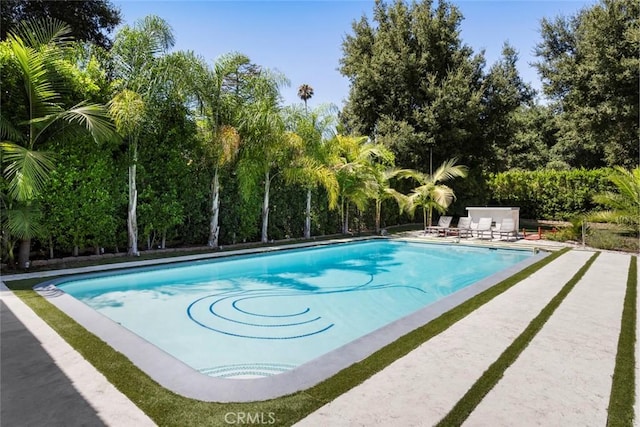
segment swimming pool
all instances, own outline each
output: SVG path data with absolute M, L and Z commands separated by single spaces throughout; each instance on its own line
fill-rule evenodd
M 376 331 L 393 328 L 401 320 L 496 273 L 532 259 L 531 251 L 493 249 L 453 245 L 435 245 L 403 241 L 375 240 L 197 262 L 168 267 L 154 267 L 56 283 L 57 288 L 98 312 L 202 374 L 213 377 L 248 380 L 293 375 L 302 366 L 318 366 L 323 358 L 366 339 Z

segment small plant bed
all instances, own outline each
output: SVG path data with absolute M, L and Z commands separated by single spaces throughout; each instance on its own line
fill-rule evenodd
M 632 253 L 640 253 L 640 237 L 635 233 L 614 224 L 590 222 L 584 222 L 584 245 L 595 249 L 614 250 Z M 526 239 L 536 240 L 540 239 L 577 244 L 582 244 L 583 232 L 582 218 L 577 217 L 569 221 L 532 220 L 528 219 L 521 220 L 521 226 L 520 235 Z

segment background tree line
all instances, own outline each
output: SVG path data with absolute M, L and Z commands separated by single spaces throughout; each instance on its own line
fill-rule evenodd
M 455 5 L 446 1 L 424 1 L 410 4 L 397 0 L 390 4 L 377 0 L 372 19 L 364 17 L 353 23 L 353 31 L 344 40 L 341 71 L 351 82 L 349 97 L 341 116 L 343 124 L 349 131 L 370 136 L 390 147 L 401 165 L 426 171 L 431 163 L 438 164 L 449 157 L 458 157 L 462 163 L 471 165 L 471 176 L 484 172 L 498 172 L 515 168 L 530 170 L 544 167 L 559 168 L 591 168 L 620 165 L 630 167 L 639 164 L 638 134 L 640 60 L 637 53 L 640 47 L 639 4 L 632 0 L 604 0 L 569 17 L 545 18 L 541 23 L 541 39 L 535 48 L 538 61 L 534 64 L 540 74 L 547 103 L 541 103 L 529 85 L 522 81 L 516 68 L 517 52 L 505 42 L 501 59 L 487 69 L 483 52 L 475 52 L 461 40 L 459 28 L 463 17 Z
M 2 145 L 3 256 L 10 254 L 19 240 L 43 256 L 106 250 L 127 250 L 134 255 L 141 248 L 202 244 L 214 247 L 238 242 L 288 238 L 378 228 L 411 220 L 399 210 L 393 189 L 408 195 L 415 184 L 426 185 L 435 167 L 454 157 L 469 167 L 469 178 L 452 182 L 458 198 L 452 209 L 461 214 L 465 205 L 509 199 L 492 195 L 499 172 L 515 169 L 528 170 L 637 165 L 638 159 L 638 3 L 630 0 L 603 1 L 571 17 L 542 20 L 537 64 L 549 102 L 543 105 L 517 72 L 517 52 L 506 43 L 501 59 L 487 68 L 482 52 L 473 52 L 458 36 L 462 15 L 454 5 L 445 1 L 375 3 L 373 18 L 356 21 L 344 41 L 341 71 L 351 82 L 349 98 L 341 112 L 330 106 L 307 108 L 314 89 L 306 84 L 299 91 L 304 105 L 283 107 L 279 92 L 287 79 L 234 52 L 211 63 L 188 52 L 172 52 L 173 34 L 164 20 L 154 16 L 121 28 L 111 39 L 106 36 L 120 21 L 119 13 L 108 1 L 68 2 L 29 2 L 13 0 L 2 3 L 3 34 L 0 49 L 2 139 L 14 145 Z M 27 142 L 33 131 L 53 116 L 49 110 L 39 117 L 29 116 L 29 105 L 42 106 L 53 101 L 59 110 L 86 103 L 97 107 L 80 118 L 64 116 L 66 125 L 47 128 L 36 145 Z M 43 28 L 20 29 L 27 16 L 55 17 L 61 15 L 84 18 Z M 402 179 L 394 169 L 410 169 L 423 173 L 424 183 Z M 45 93 L 29 93 L 24 83 L 37 76 Z M 11 190 L 17 185 L 37 184 L 27 196 Z M 24 170 L 25 161 L 40 156 L 46 160 Z M 20 65 L 19 42 L 31 61 Z M 9 35 L 23 33 L 21 43 Z M 32 174 L 36 181 L 17 179 Z

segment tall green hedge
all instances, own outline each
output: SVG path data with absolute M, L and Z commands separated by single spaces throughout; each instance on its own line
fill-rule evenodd
M 584 213 L 592 210 L 597 207 L 592 200 L 593 195 L 611 188 L 608 177 L 613 170 L 605 168 L 591 170 L 583 169 L 566 170 L 562 171 L 550 170 L 523 171 L 515 170 L 488 175 L 486 181 L 491 205 L 520 206 L 520 214 L 521 218 L 560 220 L 566 220 L 577 214 Z

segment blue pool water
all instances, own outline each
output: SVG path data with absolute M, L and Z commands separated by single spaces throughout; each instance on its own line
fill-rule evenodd
M 197 370 L 211 376 L 241 378 L 268 376 L 292 369 L 388 324 L 484 278 L 530 257 L 532 253 L 522 251 L 436 245 L 396 241 L 368 241 L 206 261 L 74 281 L 58 284 L 61 289 Z

